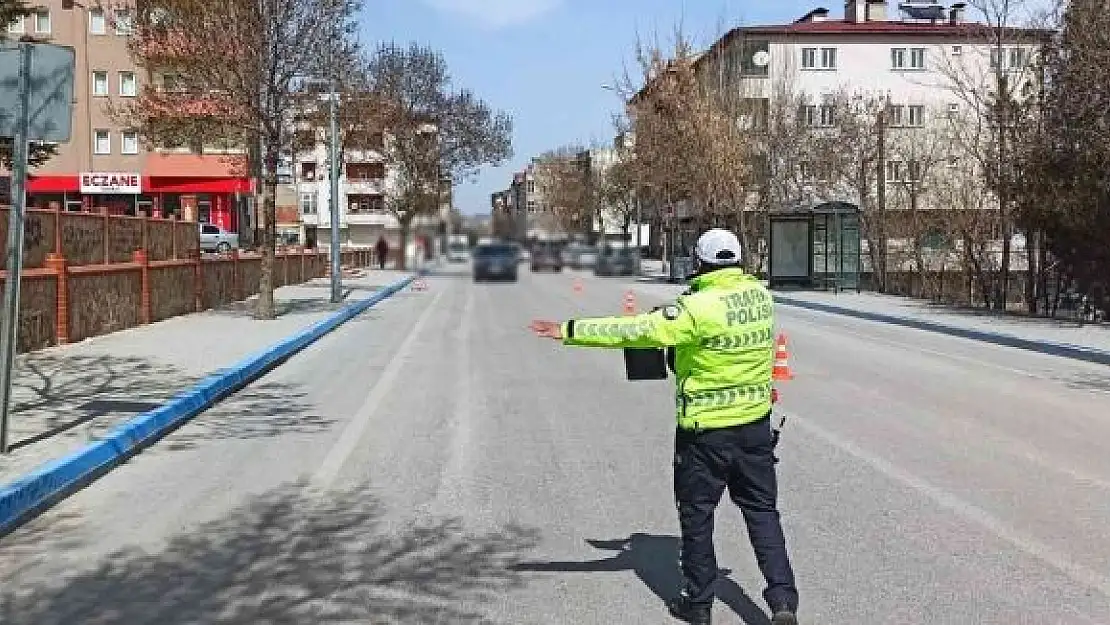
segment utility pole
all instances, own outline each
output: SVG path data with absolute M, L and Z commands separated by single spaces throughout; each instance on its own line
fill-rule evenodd
M 885 208 L 886 210 L 886 132 L 888 99 L 882 98 L 877 117 L 877 188 L 876 207 L 878 215 L 878 252 L 876 256 L 878 267 L 873 267 L 873 272 L 877 272 L 879 291 L 885 294 L 887 287 L 886 283 L 887 271 L 887 237 Z
M 28 154 L 28 132 L 30 120 L 31 68 L 31 45 L 22 42 L 19 46 L 19 61 L 20 65 L 18 90 L 20 102 L 16 127 L 13 139 L 13 155 L 11 185 L 11 206 L 9 218 L 6 267 L 9 278 L 5 281 L 4 302 L 4 314 L 0 336 L 0 401 L 0 453 L 7 454 L 10 448 L 8 436 L 9 414 L 11 399 L 11 381 L 15 354 L 17 349 L 19 300 L 23 262 L 25 195 Z
M 330 197 L 330 229 L 331 239 L 330 250 L 331 272 L 331 303 L 338 303 L 342 301 L 341 266 L 341 258 L 339 228 L 339 159 L 337 109 L 338 105 L 338 96 L 335 77 L 333 73 L 330 83 L 329 103 L 330 131 L 329 161 Z

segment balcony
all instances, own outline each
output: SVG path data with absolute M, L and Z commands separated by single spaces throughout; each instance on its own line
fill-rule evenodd
M 348 212 L 343 217 L 343 221 L 351 225 L 356 225 L 379 226 L 391 229 L 399 228 L 399 223 L 394 215 L 388 212 L 361 212 Z

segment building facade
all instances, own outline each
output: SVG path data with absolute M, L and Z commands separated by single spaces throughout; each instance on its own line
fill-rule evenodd
M 71 141 L 57 146 L 57 154 L 29 174 L 27 189 L 29 206 L 75 211 L 154 215 L 213 223 L 233 232 L 254 228 L 249 216 L 253 186 L 243 151 L 223 148 L 198 153 L 186 147 L 150 149 L 135 130 L 128 128 L 111 112 L 139 95 L 144 86 L 160 80 L 137 67 L 128 47 L 132 30 L 133 2 L 83 3 L 60 0 L 37 0 L 38 9 L 32 16 L 7 26 L 11 39 L 26 35 L 75 49 L 75 102 Z

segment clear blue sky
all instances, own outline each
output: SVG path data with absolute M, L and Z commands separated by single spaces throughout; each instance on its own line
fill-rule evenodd
M 508 187 L 512 172 L 521 169 L 532 156 L 567 143 L 611 142 L 613 134 L 611 116 L 622 108 L 615 93 L 602 89 L 603 84 L 613 82 L 627 64 L 631 70 L 637 35 L 670 43 L 675 26 L 681 23 L 685 32 L 700 44 L 707 44 L 729 27 L 740 24 L 791 22 L 815 6 L 827 6 L 834 15 L 842 11 L 840 0 L 822 3 L 818 0 L 367 0 L 361 20 L 363 41 L 369 45 L 381 40 L 418 41 L 443 51 L 457 85 L 467 87 L 514 118 L 514 157 L 505 167 L 485 169 L 475 182 L 461 184 L 456 190 L 456 207 L 468 214 L 489 212 L 489 193 Z

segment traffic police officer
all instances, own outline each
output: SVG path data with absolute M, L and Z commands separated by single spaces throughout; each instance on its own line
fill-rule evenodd
M 677 426 L 674 465 L 674 485 L 682 536 L 680 560 L 685 584 L 678 596 L 667 603 L 672 615 L 691 624 L 709 624 L 718 569 L 713 543 L 715 510 L 727 485 L 731 500 L 741 509 L 758 563 L 767 585 L 763 595 L 772 611 L 773 625 L 795 625 L 798 595 L 777 508 L 777 486 L 772 429 L 770 424 L 773 356 L 773 300 L 767 288 L 740 268 L 741 246 L 736 236 L 727 230 L 711 229 L 700 237 L 695 248 L 695 274 L 690 281 L 690 289 L 671 304 L 637 316 L 532 322 L 532 330 L 540 336 L 562 340 L 565 345 L 613 348 L 672 348 L 672 368 L 676 375 Z

